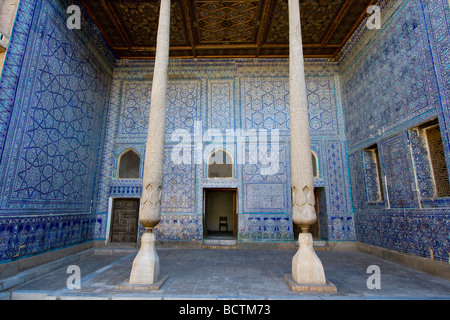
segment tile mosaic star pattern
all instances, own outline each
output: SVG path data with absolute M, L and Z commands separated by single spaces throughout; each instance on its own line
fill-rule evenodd
M 97 192 L 98 184 L 97 167 L 101 159 L 97 157 L 104 125 L 104 108 L 107 104 L 107 96 L 112 69 L 111 56 L 99 40 L 99 36 L 90 27 L 86 27 L 85 33 L 71 34 L 62 22 L 60 6 L 67 8 L 71 1 L 20 1 L 15 27 L 0 86 L 3 98 L 2 119 L 8 119 L 8 129 L 1 139 L 2 152 L 0 178 L 0 236 L 2 240 L 0 258 L 1 262 L 81 243 L 100 237 L 106 228 L 106 215 L 93 213 L 95 208 L 91 201 Z M 86 45 L 87 34 L 96 51 L 89 51 Z M 82 16 L 83 23 L 87 22 L 87 16 Z M 6 101 L 11 107 L 6 107 Z
M 10 125 L 23 127 L 14 136 L 10 135 L 7 141 L 5 151 L 8 157 L 2 158 L 3 169 L 9 166 L 11 170 L 3 173 L 2 208 L 19 209 L 24 207 L 48 210 L 50 205 L 53 209 L 82 210 L 89 210 L 90 200 L 94 182 L 92 168 L 95 168 L 97 159 L 96 155 L 102 126 L 103 114 L 101 109 L 105 104 L 105 97 L 108 81 L 106 74 L 87 61 L 85 56 L 77 50 L 52 16 L 53 8 L 48 4 L 44 3 L 39 13 L 44 33 L 31 33 L 30 40 L 34 42 L 33 50 L 27 51 L 29 59 L 24 62 L 28 68 L 22 69 L 27 78 L 15 102 L 16 107 L 13 112 L 14 116 Z
M 254 38 L 257 31 L 257 22 L 259 17 L 261 5 L 263 1 L 259 0 L 253 1 L 196 1 L 197 17 L 200 43 L 221 43 L 236 42 L 240 43 L 251 42 Z
M 96 142 L 97 134 L 94 127 L 100 114 L 96 110 L 101 101 L 99 95 L 105 92 L 104 87 L 89 65 L 76 56 L 76 49 L 59 40 L 65 38 L 52 25 L 46 25 L 47 33 L 41 48 L 42 58 L 37 66 L 38 72 L 33 92 L 32 106 L 25 124 L 26 131 L 24 135 L 23 146 L 19 157 L 20 161 L 17 168 L 17 175 L 11 199 L 28 199 L 86 201 L 86 196 L 89 191 L 89 173 L 93 155 L 93 146 Z

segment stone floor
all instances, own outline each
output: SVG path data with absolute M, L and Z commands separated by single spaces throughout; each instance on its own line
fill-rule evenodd
M 104 249 L 90 249 L 76 263 L 81 272 L 81 289 L 71 289 L 67 288 L 67 280 L 72 274 L 67 272 L 67 267 L 74 264 L 73 259 L 53 270 L 49 269 L 44 273 L 35 278 L 0 292 L 0 298 L 7 300 L 98 299 L 142 299 L 175 300 L 188 299 L 195 300 L 206 299 L 210 300 L 221 299 L 271 300 L 315 299 L 450 299 L 450 281 L 437 277 L 357 251 L 316 251 L 323 264 L 327 279 L 337 286 L 338 293 L 299 293 L 291 292 L 284 279 L 284 275 L 291 272 L 291 260 L 295 252 L 291 250 L 219 250 L 197 249 L 158 249 L 161 266 L 161 275 L 167 275 L 168 279 L 158 291 L 139 292 L 116 290 L 115 285 L 126 283 L 130 273 L 132 262 L 137 252 L 135 249 L 122 249 L 106 248 Z M 381 276 L 380 289 L 369 289 L 366 282 L 371 275 L 366 270 L 372 265 L 379 266 Z M 3 283 L 7 283 L 8 279 L 3 279 Z

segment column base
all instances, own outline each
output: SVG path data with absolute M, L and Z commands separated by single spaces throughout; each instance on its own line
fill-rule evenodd
M 331 293 L 335 293 L 337 292 L 337 288 L 334 284 L 327 280 L 325 284 L 300 284 L 295 282 L 291 275 L 285 273 L 284 277 L 287 284 L 291 291 L 296 292 L 318 292 Z
M 116 285 L 115 288 L 116 290 L 135 291 L 153 291 L 160 290 L 160 289 L 169 277 L 166 274 L 165 276 L 161 276 L 160 279 L 152 284 L 132 284 L 128 282 L 122 283 L 124 284 Z
M 160 269 L 159 257 L 158 257 L 155 246 L 155 235 L 150 232 L 144 232 L 141 238 L 141 247 L 138 253 L 133 262 L 129 283 L 133 285 L 151 285 L 159 281 Z
M 316 254 L 313 245 L 313 239 L 311 233 L 300 233 L 299 236 L 299 248 L 292 260 L 292 277 L 295 282 L 300 284 L 321 285 L 325 285 L 327 281 L 325 275 L 322 263 Z

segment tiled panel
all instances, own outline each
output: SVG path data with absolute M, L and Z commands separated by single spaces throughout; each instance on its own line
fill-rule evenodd
M 380 136 L 387 136 L 398 127 L 402 127 L 405 123 L 421 121 L 420 116 L 432 112 L 439 103 L 439 97 L 434 68 L 427 35 L 427 25 L 424 19 L 419 0 L 411 0 L 403 2 L 399 9 L 388 23 L 364 49 L 349 68 L 343 71 L 342 79 L 348 141 L 350 150 Z
M 229 129 L 235 129 L 236 115 L 234 105 L 234 87 L 235 85 L 234 80 L 208 80 L 208 104 L 209 108 L 206 108 L 207 120 L 207 128 L 224 130 Z
M 95 239 L 101 239 L 106 231 L 106 215 L 96 214 L 78 214 L 74 215 L 61 215 L 16 217 L 0 218 L 0 262 L 6 262 L 47 251 L 65 247 L 75 245 Z
M 386 177 L 388 194 L 390 206 L 393 208 L 397 207 L 406 208 L 417 207 L 416 188 L 413 172 L 413 166 L 410 152 L 406 137 L 406 132 L 403 132 L 381 142 L 381 155 Z
M 389 249 L 429 258 L 433 255 L 433 259 L 440 261 L 449 262 L 449 256 L 448 254 L 450 246 L 448 235 L 448 229 L 449 213 L 438 209 L 416 209 L 394 210 L 371 209 L 358 212 L 355 217 L 356 240 L 362 242 L 372 245 L 384 247 Z

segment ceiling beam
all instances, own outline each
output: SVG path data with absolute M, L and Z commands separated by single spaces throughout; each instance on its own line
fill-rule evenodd
M 237 44 L 235 45 L 196 45 L 195 48 L 197 50 L 216 50 L 239 49 L 251 49 L 255 50 L 260 49 L 285 49 L 289 48 L 289 44 L 264 44 L 260 46 L 256 44 Z M 132 50 L 139 51 L 156 51 L 156 46 L 133 46 L 129 47 L 112 47 L 113 50 L 118 51 Z M 341 48 L 341 45 L 329 45 L 323 46 L 320 44 L 303 44 L 303 48 Z M 171 46 L 170 49 L 174 51 L 181 50 L 192 50 L 192 46 Z
M 360 25 L 363 20 L 368 16 L 367 12 L 367 8 L 371 5 L 375 4 L 377 0 L 371 0 L 367 6 L 366 7 L 366 8 L 360 16 L 357 21 L 353 26 L 344 39 L 341 43 L 339 48 L 334 52 L 334 56 L 338 55 L 339 53 L 343 48 L 349 39 Z
M 328 42 L 331 37 L 334 33 L 350 8 L 354 1 L 355 0 L 346 0 L 346 1 L 339 12 L 328 31 L 321 43 L 322 46 L 325 46 Z
M 189 1 L 180 0 L 179 3 L 182 9 L 183 14 L 185 19 L 184 19 L 186 31 L 188 36 L 188 40 L 192 48 L 192 54 L 195 59 L 197 57 L 195 45 L 194 34 L 193 36 L 194 25 L 191 16 L 192 9 Z
M 222 58 L 234 59 L 245 58 L 256 58 L 255 55 L 249 55 L 197 55 L 197 58 L 209 58 L 207 59 Z M 156 58 L 153 56 L 122 56 L 123 59 L 137 60 L 142 59 L 154 60 Z M 260 55 L 259 58 L 288 58 L 289 56 L 288 54 L 282 55 L 284 54 L 276 54 L 272 55 Z M 314 58 L 331 59 L 335 56 L 331 55 L 304 55 L 304 58 Z M 170 56 L 170 59 L 191 59 L 194 57 L 190 55 L 183 56 Z
M 340 43 L 339 45 L 328 45 L 322 46 L 322 44 L 318 43 L 313 43 L 309 44 L 304 42 L 302 46 L 305 48 L 339 48 L 341 47 Z M 260 47 L 263 48 L 267 49 L 274 48 L 289 48 L 289 44 L 264 44 Z
M 275 8 L 277 4 L 277 0 L 267 0 L 264 6 L 261 21 L 258 32 L 256 41 L 257 45 L 257 48 L 256 57 L 258 57 L 262 45 L 266 42 L 269 30 L 270 30 L 270 26 L 272 25 Z
M 104 0 L 100 0 L 102 4 L 105 8 L 107 13 L 111 20 L 114 25 L 119 31 L 129 47 L 130 48 L 132 47 L 132 43 L 128 35 L 120 21 L 116 13 L 115 13 L 113 8 L 112 8 L 110 3 Z
M 95 17 L 95 16 L 92 12 L 89 7 L 86 3 L 85 0 L 80 0 L 81 3 L 83 7 L 92 21 L 93 21 L 95 25 L 98 29 L 112 50 L 114 47 L 114 45 L 107 35 L 105 31 L 102 29 L 101 25 Z

